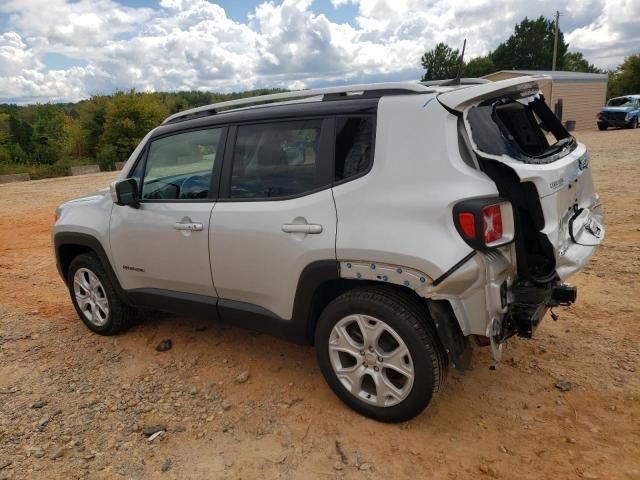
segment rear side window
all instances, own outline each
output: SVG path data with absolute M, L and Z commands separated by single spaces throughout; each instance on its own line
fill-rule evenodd
M 208 197 L 213 168 L 221 138 L 222 128 L 214 128 L 180 133 L 155 140 L 151 142 L 145 164 L 141 195 L 143 200 L 171 200 L 204 199 Z
M 238 126 L 234 155 L 230 192 L 230 198 L 276 198 L 303 194 L 322 186 L 323 178 L 320 171 L 319 144 L 322 126 L 322 119 L 303 120 Z
M 373 149 L 373 136 L 374 126 L 373 117 L 336 117 L 335 167 L 335 181 L 341 181 L 358 175 L 368 170 L 371 166 Z

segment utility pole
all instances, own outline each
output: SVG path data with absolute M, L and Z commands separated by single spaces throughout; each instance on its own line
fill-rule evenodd
M 559 20 L 560 12 L 556 10 L 555 23 L 554 43 L 553 56 L 552 67 L 552 71 L 556 71 L 557 49 L 558 40 L 559 24 Z

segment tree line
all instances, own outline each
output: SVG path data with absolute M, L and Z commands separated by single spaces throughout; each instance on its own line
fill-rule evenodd
M 133 90 L 125 92 L 120 91 L 112 95 L 97 95 L 77 103 L 53 104 L 42 104 L 23 106 L 0 104 L 0 174 L 29 172 L 33 178 L 67 175 L 70 166 L 98 163 L 102 170 L 114 170 L 116 162 L 125 161 L 147 132 L 158 125 L 169 115 L 186 109 L 233 99 L 283 91 L 264 89 L 237 93 L 225 94 L 195 91 L 170 93 L 140 93 Z
M 461 76 L 478 78 L 500 70 L 552 70 L 555 30 L 555 22 L 542 16 L 536 19 L 525 19 L 515 26 L 514 33 L 494 50 L 483 56 L 474 58 L 462 64 Z M 609 73 L 608 98 L 627 94 L 640 93 L 640 54 L 630 56 L 614 71 L 605 72 L 588 62 L 580 52 L 568 52 L 569 44 L 565 42 L 563 33 L 559 28 L 558 35 L 556 70 L 591 73 Z M 425 52 L 421 59 L 422 67 L 426 70 L 421 80 L 426 81 L 454 78 L 457 73 L 461 52 L 444 43 L 438 43 L 434 49 Z
M 28 105 L 22 106 L 0 104 L 0 174 L 27 172 L 34 178 L 67 175 L 70 166 L 98 163 L 103 170 L 114 169 L 116 162 L 125 161 L 145 134 L 169 115 L 190 108 L 242 97 L 282 91 L 265 89 L 239 93 L 223 94 L 197 91 L 169 93 L 140 93 L 133 90 L 109 95 L 97 95 L 77 103 Z M 523 69 L 528 70 L 550 70 L 552 61 L 554 36 L 554 21 L 540 17 L 533 20 L 526 18 L 516 26 L 513 34 L 490 53 L 463 63 L 462 77 L 480 77 L 499 70 Z M 425 71 L 422 81 L 455 78 L 460 58 L 460 51 L 440 42 L 435 48 L 425 53 L 420 60 Z M 609 72 L 608 97 L 640 92 L 640 54 L 628 57 L 616 71 Z M 583 72 L 602 72 L 586 60 L 581 53 L 569 52 L 563 33 L 559 30 L 556 69 Z

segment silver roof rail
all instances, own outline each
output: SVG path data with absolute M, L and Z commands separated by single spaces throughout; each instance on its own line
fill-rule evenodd
M 390 82 L 386 83 L 363 84 L 321 88 L 255 96 L 251 97 L 236 99 L 199 107 L 179 112 L 168 117 L 162 122 L 162 125 L 201 115 L 211 115 L 216 114 L 218 109 L 255 104 L 256 103 L 318 96 L 324 98 L 325 95 L 343 95 L 347 97 L 374 91 L 384 92 L 385 91 L 405 91 L 408 93 L 426 93 L 433 92 L 433 90 L 422 84 L 415 82 Z

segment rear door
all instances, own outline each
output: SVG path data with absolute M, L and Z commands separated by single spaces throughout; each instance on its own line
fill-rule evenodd
M 139 181 L 141 195 L 140 208 L 113 205 L 110 228 L 110 242 L 116 270 L 123 286 L 126 290 L 168 291 L 216 297 L 209 261 L 209 233 L 211 213 L 214 205 L 219 179 L 226 129 L 217 127 L 176 133 L 151 140 L 131 175 Z
M 213 277 L 219 297 L 219 313 L 223 320 L 235 310 L 258 310 L 264 314 L 273 314 L 282 319 L 291 319 L 296 289 L 302 272 L 307 265 L 320 260 L 335 260 L 336 212 L 331 189 L 333 178 L 332 143 L 333 119 L 309 118 L 303 119 L 246 124 L 231 127 L 229 134 L 230 144 L 225 157 L 220 198 L 213 211 L 210 240 Z

